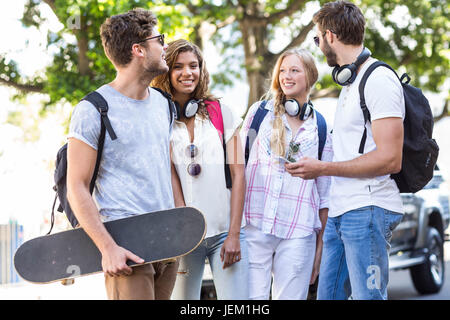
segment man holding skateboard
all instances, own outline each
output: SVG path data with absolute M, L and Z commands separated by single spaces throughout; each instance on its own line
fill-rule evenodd
M 128 12 L 108 18 L 101 27 L 101 38 L 106 55 L 117 71 L 117 76 L 111 83 L 101 86 L 97 91 L 104 97 L 108 104 L 108 117 L 118 139 L 112 140 L 107 133 L 93 195 L 90 194 L 89 186 L 95 167 L 101 123 L 98 111 L 87 101 L 80 102 L 75 108 L 71 118 L 67 156 L 68 161 L 67 178 L 67 196 L 71 206 L 81 226 L 93 241 L 101 253 L 107 293 L 109 299 L 169 299 L 175 282 L 178 263 L 162 262 L 142 265 L 131 268 L 125 263 L 129 260 L 134 264 L 140 264 L 145 261 L 133 253 L 117 245 L 102 223 L 135 215 L 184 205 L 180 184 L 175 170 L 171 167 L 170 154 L 170 136 L 173 116 L 167 100 L 162 94 L 148 86 L 154 77 L 169 70 L 165 60 L 165 51 L 164 36 L 159 34 L 156 29 L 157 19 L 150 11 L 142 9 L 134 9 Z

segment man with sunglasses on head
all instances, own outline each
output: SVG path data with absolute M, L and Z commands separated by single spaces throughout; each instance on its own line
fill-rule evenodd
M 364 47 L 365 18 L 359 8 L 350 2 L 342 1 L 328 2 L 314 15 L 313 20 L 317 27 L 317 33 L 314 40 L 325 56 L 329 66 L 334 67 L 333 80 L 343 86 L 339 98 L 335 116 L 333 132 L 333 162 L 325 162 L 314 159 L 304 158 L 288 167 L 293 173 L 305 179 L 312 179 L 318 176 L 331 176 L 329 214 L 323 238 L 324 245 L 319 278 L 318 299 L 347 299 L 351 296 L 355 299 L 387 299 L 387 288 L 389 272 L 388 261 L 388 253 L 392 231 L 401 222 L 403 210 L 399 190 L 394 180 L 390 178 L 390 174 L 399 172 L 401 168 L 403 140 L 403 121 L 405 114 L 405 105 L 402 87 L 396 75 L 387 68 L 376 68 L 369 77 L 365 86 L 364 94 L 371 121 L 365 121 L 360 104 L 359 84 L 365 72 L 376 59 L 370 57 L 370 51 Z M 366 137 L 365 145 L 361 144 L 362 136 Z
M 108 117 L 117 137 L 113 141 L 107 132 L 93 195 L 90 194 L 89 186 L 96 162 L 101 123 L 98 111 L 90 102 L 82 101 L 75 107 L 70 124 L 68 147 L 67 195 L 71 206 L 81 226 L 91 238 L 101 253 L 107 295 L 109 299 L 169 299 L 175 282 L 178 262 L 163 262 L 141 265 L 131 268 L 126 263 L 128 259 L 137 264 L 143 264 L 143 259 L 122 247 L 118 246 L 104 227 L 103 222 L 154 211 L 174 208 L 180 193 L 179 181 L 171 166 L 170 153 L 170 137 L 173 117 L 166 98 L 160 92 L 148 86 L 153 78 L 169 70 L 165 60 L 165 50 L 164 37 L 156 31 L 157 20 L 152 12 L 142 9 L 134 9 L 126 13 L 110 17 L 103 23 L 100 30 L 102 42 L 106 55 L 117 71 L 116 78 L 111 82 L 102 86 L 96 90 L 108 103 Z

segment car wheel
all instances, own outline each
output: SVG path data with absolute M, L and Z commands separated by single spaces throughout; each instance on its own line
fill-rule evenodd
M 431 294 L 439 292 L 442 287 L 444 280 L 444 270 L 445 272 L 444 255 L 443 240 L 439 232 L 435 228 L 429 227 L 427 231 L 427 241 L 426 243 L 428 251 L 426 255 L 426 261 L 422 264 L 410 268 L 411 277 L 415 288 L 421 294 Z

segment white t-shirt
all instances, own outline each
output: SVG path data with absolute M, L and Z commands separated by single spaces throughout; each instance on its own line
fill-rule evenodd
M 224 165 L 224 153 L 222 141 L 217 130 L 209 119 L 202 119 L 199 115 L 195 115 L 194 138 L 193 144 L 198 148 L 198 153 L 193 160 L 201 166 L 201 170 L 200 175 L 193 177 L 187 173 L 187 166 L 192 162 L 190 155 L 186 150 L 191 143 L 189 134 L 186 125 L 180 121 L 175 121 L 171 140 L 172 150 L 172 159 L 180 179 L 186 206 L 190 206 L 198 208 L 205 216 L 207 227 L 206 237 L 211 237 L 229 231 L 231 190 L 226 188 Z M 224 126 L 225 141 L 228 142 L 242 122 L 242 119 L 234 114 L 229 107 L 221 103 L 221 107 Z M 245 226 L 245 219 L 242 219 L 242 226 Z
M 371 205 L 377 206 L 394 212 L 403 213 L 402 202 L 398 188 L 394 180 L 388 175 L 371 178 L 358 178 L 332 177 L 331 182 L 329 216 L 335 217 L 351 210 Z M 340 94 L 334 120 L 333 137 L 334 162 L 353 160 L 362 155 L 358 152 L 364 129 L 364 118 L 360 105 L 359 84 L 363 75 L 367 69 L 377 59 L 370 59 L 361 69 L 353 83 L 343 88 Z M 367 79 L 364 92 L 365 100 L 371 116 L 371 121 L 389 117 L 405 118 L 405 105 L 402 86 L 394 73 L 385 67 L 377 67 Z M 364 153 L 371 152 L 377 148 L 373 138 L 370 121 L 366 124 L 367 130 L 367 136 Z

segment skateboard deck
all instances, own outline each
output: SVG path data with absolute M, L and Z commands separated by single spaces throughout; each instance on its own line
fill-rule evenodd
M 187 254 L 194 250 L 202 241 L 206 233 L 206 224 L 203 214 L 197 209 L 190 207 L 172 209 L 153 212 L 116 220 L 104 223 L 106 228 L 118 245 L 132 252 L 142 258 L 148 263 L 177 258 Z M 71 230 L 35 238 L 24 243 L 19 247 L 14 256 L 14 265 L 18 274 L 25 280 L 35 283 L 46 283 L 61 281 L 95 273 L 102 272 L 101 254 L 93 242 L 81 227 Z M 133 262 L 128 260 L 127 264 L 131 266 L 137 265 Z

